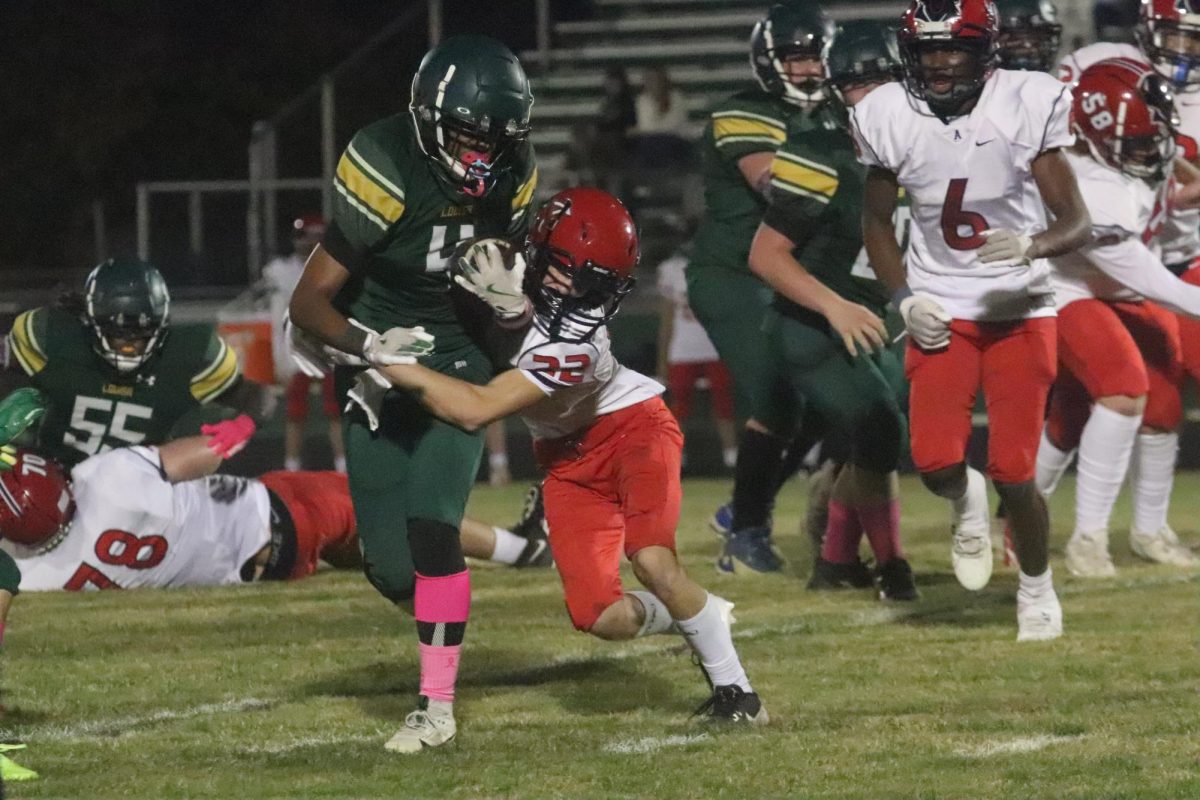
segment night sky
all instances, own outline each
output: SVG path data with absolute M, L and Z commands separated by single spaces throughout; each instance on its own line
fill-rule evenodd
M 134 247 L 134 184 L 139 181 L 246 177 L 249 134 L 253 121 L 271 116 L 413 5 L 420 7 L 413 25 L 371 59 L 349 71 L 339 85 L 337 127 L 340 148 L 360 125 L 406 108 L 411 74 L 427 46 L 426 0 L 266 0 L 58 2 L 0 0 L 0 90 L 4 115 L 0 139 L 0 269 L 79 269 L 94 261 L 92 209 L 95 200 L 104 202 L 111 250 L 129 252 Z M 517 50 L 533 46 L 533 1 L 499 2 L 446 0 L 445 33 L 487 32 Z M 281 134 L 280 175 L 319 175 L 316 103 L 309 103 Z M 219 228 L 224 217 L 244 220 L 244 205 L 215 203 L 209 224 Z M 209 265 L 207 277 L 222 283 L 230 277 Z M 161 264 L 168 275 L 178 272 L 178 265 Z

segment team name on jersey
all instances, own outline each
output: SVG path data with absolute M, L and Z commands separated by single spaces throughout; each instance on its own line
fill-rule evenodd
M 473 215 L 473 208 L 470 206 L 451 206 L 443 209 L 440 214 L 440 218 L 450 218 L 467 217 Z
M 102 386 L 102 394 L 109 395 L 113 395 L 125 397 L 132 397 L 135 389 L 131 386 L 118 384 L 107 383 Z

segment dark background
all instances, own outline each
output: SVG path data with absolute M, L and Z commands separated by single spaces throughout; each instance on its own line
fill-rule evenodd
M 111 251 L 132 251 L 134 243 L 134 184 L 140 181 L 247 177 L 247 148 L 253 121 L 268 117 L 357 50 L 378 31 L 414 6 L 414 23 L 350 74 L 338 93 L 338 147 L 342 147 L 357 126 L 406 108 L 412 71 L 427 48 L 426 0 L 110 0 L 103 2 L 0 1 L 0 269 L 79 269 L 94 261 L 92 202 L 104 202 Z M 445 0 L 444 34 L 487 31 L 517 51 L 534 46 L 535 29 L 533 0 Z M 281 140 L 280 175 L 289 175 L 289 143 Z

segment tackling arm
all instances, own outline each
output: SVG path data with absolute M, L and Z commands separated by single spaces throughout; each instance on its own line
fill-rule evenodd
M 1026 256 L 1031 259 L 1053 257 L 1071 252 L 1087 244 L 1091 231 L 1090 215 L 1080 193 L 1074 173 L 1062 151 L 1055 149 L 1043 152 L 1031 162 L 1031 170 L 1043 201 L 1054 217 L 1046 230 L 1034 235 Z
M 1200 319 L 1200 287 L 1182 281 L 1163 266 L 1160 260 L 1138 238 L 1130 237 L 1119 242 L 1090 247 L 1085 253 L 1090 263 L 1105 274 L 1141 295 L 1177 313 Z
M 544 393 L 518 370 L 514 369 L 503 372 L 486 385 L 482 386 L 459 380 L 419 365 L 400 365 L 381 368 L 381 372 L 396 386 L 411 391 L 429 411 L 440 418 L 467 431 L 474 432 L 495 421 L 527 408 L 545 397 Z

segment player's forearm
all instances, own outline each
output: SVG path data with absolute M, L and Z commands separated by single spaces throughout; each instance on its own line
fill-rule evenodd
M 792 254 L 792 242 L 766 225 L 761 225 L 752 245 L 750 256 L 750 265 L 752 272 L 783 297 L 801 306 L 826 316 L 831 308 L 841 301 L 841 297 L 812 276 Z
M 206 436 L 192 436 L 174 440 L 158 447 L 159 454 L 164 474 L 168 481 L 175 483 L 201 478 L 215 473 L 222 462 L 222 457 L 211 449 Z
M 870 264 L 877 277 L 891 295 L 908 287 L 902 252 L 897 239 L 894 218 L 898 201 L 899 187 L 897 175 L 878 167 L 870 167 L 864 187 L 864 200 L 862 221 L 864 242 Z
M 879 219 L 872 216 L 863 216 L 864 241 L 869 263 L 876 276 L 891 296 L 907 287 L 907 276 L 903 261 L 903 253 L 897 242 L 895 228 L 890 215 L 885 219 Z
M 381 368 L 381 372 L 395 385 L 408 391 L 415 396 L 422 405 L 434 415 L 455 426 L 471 432 L 476 431 L 508 414 L 498 411 L 487 395 L 486 388 L 461 381 L 420 365 L 400 365 Z
M 1040 154 L 1031 164 L 1031 170 L 1044 203 L 1054 217 L 1046 230 L 1032 236 L 1032 244 L 1027 253 L 1028 258 L 1048 258 L 1072 252 L 1086 245 L 1089 241 L 1091 233 L 1091 220 L 1072 169 L 1061 151 L 1055 150 Z
M 1182 281 L 1163 266 L 1160 259 L 1138 240 L 1131 238 L 1119 243 L 1091 248 L 1088 254 L 1089 261 L 1104 274 L 1146 298 L 1175 312 L 1200 319 L 1200 287 Z
M 293 295 L 289 308 L 289 314 L 293 323 L 304 332 L 333 347 L 350 354 L 361 355 L 367 339 L 368 332 L 351 324 L 348 319 L 334 308 L 330 299 L 317 292 L 301 293 L 298 289 Z
M 289 308 L 289 315 L 292 323 L 307 333 L 323 342 L 347 353 L 361 355 L 367 339 L 367 332 L 351 324 L 347 318 L 334 307 L 333 300 L 350 276 L 349 270 L 319 245 L 306 263 L 305 270 L 293 293 Z

